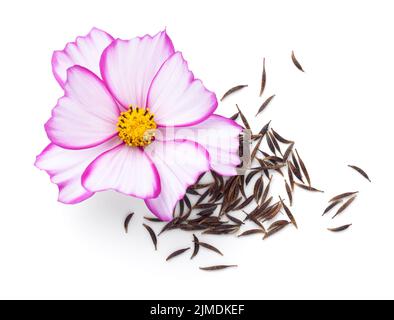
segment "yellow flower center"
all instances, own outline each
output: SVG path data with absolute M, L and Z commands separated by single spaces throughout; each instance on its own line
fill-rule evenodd
M 153 120 L 154 116 L 147 107 L 147 109 L 134 108 L 130 106 L 129 110 L 121 113 L 117 125 L 118 135 L 127 145 L 137 147 L 143 147 L 148 145 L 154 140 L 156 125 L 155 121 Z

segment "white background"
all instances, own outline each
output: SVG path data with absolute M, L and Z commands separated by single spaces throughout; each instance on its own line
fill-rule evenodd
M 218 299 L 329 298 L 394 298 L 393 251 L 394 229 L 392 163 L 394 45 L 393 38 L 394 23 L 392 1 L 166 1 L 69 1 L 2 1 L 0 5 L 1 48 L 0 53 L 1 152 L 0 251 L 0 298 L 86 298 L 165 299 L 214 298 Z M 268 81 L 265 96 L 275 93 L 276 97 L 264 113 L 252 121 L 256 131 L 271 118 L 274 127 L 285 136 L 296 140 L 298 148 L 309 168 L 314 184 L 326 190 L 326 194 L 312 194 L 298 190 L 293 210 L 300 226 L 298 231 L 291 227 L 265 242 L 258 236 L 242 239 L 208 236 L 203 239 L 216 245 L 226 254 L 223 258 L 205 251 L 192 262 L 185 256 L 166 263 L 165 258 L 172 250 L 192 244 L 190 233 L 174 232 L 160 236 L 158 253 L 154 251 L 149 237 L 141 225 L 143 216 L 149 214 L 142 201 L 111 192 L 99 194 L 79 205 L 67 206 L 56 202 L 57 190 L 46 174 L 33 167 L 35 156 L 48 144 L 43 126 L 62 91 L 52 76 L 50 62 L 52 50 L 64 48 L 65 43 L 87 33 L 94 26 L 104 29 L 116 37 L 129 38 L 147 33 L 153 34 L 166 27 L 177 49 L 182 51 L 195 74 L 220 97 L 229 87 L 242 82 L 250 87 L 221 104 L 217 112 L 230 116 L 235 112 L 234 102 L 238 102 L 248 116 L 252 118 L 263 99 L 258 97 L 263 56 L 267 59 Z M 334 223 L 320 216 L 328 199 L 337 193 L 359 189 L 360 196 L 334 225 L 352 221 L 353 227 L 345 233 L 333 234 L 324 229 Z M 197 267 L 217 263 L 237 263 L 240 268 L 214 273 L 201 272 Z M 345 165 L 354 163 L 365 169 L 373 181 L 372 185 Z M 123 231 L 123 221 L 129 210 L 137 211 L 127 236 Z M 295 52 L 307 73 L 300 73 L 290 60 L 291 49 Z

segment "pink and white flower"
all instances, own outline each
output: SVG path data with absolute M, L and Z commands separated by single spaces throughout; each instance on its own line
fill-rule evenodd
M 212 169 L 222 175 L 235 175 L 240 161 L 238 154 L 238 136 L 242 129 L 232 120 L 213 114 L 217 107 L 216 95 L 205 88 L 201 81 L 195 78 L 180 52 L 176 52 L 172 43 L 165 30 L 152 37 L 148 35 L 126 41 L 117 39 L 102 31 L 95 28 L 86 36 L 77 38 L 75 42 L 67 44 L 64 50 L 55 52 L 52 59 L 53 73 L 64 90 L 64 96 L 59 99 L 45 127 L 50 143 L 37 158 L 35 165 L 49 174 L 52 182 L 58 185 L 60 202 L 71 204 L 78 203 L 90 197 L 96 192 L 112 189 L 122 193 L 144 199 L 149 209 L 162 220 L 171 220 L 174 207 L 184 195 L 188 186 L 193 184 L 202 173 Z

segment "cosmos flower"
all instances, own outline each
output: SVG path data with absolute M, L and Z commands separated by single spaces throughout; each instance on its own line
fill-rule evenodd
M 64 91 L 64 96 L 59 99 L 45 128 L 50 143 L 37 157 L 35 165 L 49 174 L 52 182 L 59 186 L 59 201 L 68 204 L 78 203 L 90 197 L 97 192 L 112 189 L 127 195 L 144 199 L 149 209 L 162 220 L 171 220 L 174 207 L 185 194 L 187 187 L 193 184 L 203 172 L 213 170 L 222 175 L 230 176 L 236 174 L 236 168 L 240 163 L 238 152 L 238 136 L 242 129 L 232 120 L 213 114 L 218 104 L 215 94 L 205 88 L 201 81 L 194 77 L 181 53 L 174 50 L 174 46 L 165 31 L 152 36 L 139 37 L 127 41 L 113 38 L 105 32 L 95 28 L 86 36 L 77 38 L 75 42 L 67 44 L 64 50 L 54 52 L 52 63 L 54 75 Z

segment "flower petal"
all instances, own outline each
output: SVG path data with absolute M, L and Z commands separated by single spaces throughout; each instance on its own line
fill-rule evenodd
M 194 78 L 193 73 L 188 69 L 188 65 L 181 53 L 177 52 L 166 61 L 160 69 L 153 81 L 149 91 L 147 105 L 155 115 L 155 120 L 158 125 L 165 126 L 184 126 L 196 124 L 208 118 L 215 110 L 218 104 L 215 93 L 209 91 L 205 88 L 200 80 Z
M 169 127 L 165 127 L 159 128 L 155 139 L 166 141 L 181 139 L 185 139 L 196 142 L 203 146 L 210 154 L 210 163 L 211 169 L 224 176 L 233 176 L 237 174 L 236 167 L 240 164 L 239 151 L 239 135 L 242 131 L 242 127 L 237 124 L 232 120 L 218 115 L 211 115 L 208 119 L 196 125 L 188 127 L 177 127 L 173 128 Z
M 81 185 L 81 177 L 86 168 L 97 156 L 119 144 L 119 139 L 115 138 L 93 148 L 78 150 L 63 149 L 52 143 L 48 145 L 36 159 L 35 166 L 42 170 L 45 170 L 49 175 L 52 182 L 58 185 L 59 191 L 59 196 L 58 200 L 63 203 L 70 204 L 78 203 L 92 196 L 94 193 L 88 191 Z
M 75 42 L 68 43 L 62 51 L 55 51 L 52 57 L 52 68 L 54 76 L 63 88 L 67 79 L 67 70 L 74 65 L 80 65 L 90 70 L 97 75 L 100 75 L 99 60 L 100 62 L 101 55 L 105 48 L 113 42 L 113 37 L 107 33 L 94 27 L 86 36 L 78 37 Z
M 131 147 L 125 144 L 122 144 L 98 156 L 87 168 L 82 177 L 82 184 L 88 191 L 95 192 L 111 189 L 129 195 L 145 199 L 155 197 L 160 193 L 160 179 L 156 167 L 145 153 L 142 148 Z
M 93 147 L 108 140 L 116 134 L 116 126 L 119 114 L 119 109 L 116 102 L 112 97 L 102 81 L 90 71 L 80 66 L 74 66 L 68 70 L 68 78 L 65 88 L 65 96 L 59 99 L 58 103 L 52 111 L 52 116 L 48 121 L 45 126 L 48 137 L 55 144 L 64 148 L 71 149 L 77 149 Z
M 202 173 L 209 170 L 209 156 L 206 150 L 198 144 L 187 140 L 182 140 L 178 141 L 170 141 L 166 142 L 156 141 L 144 149 L 155 164 L 160 175 L 161 187 L 161 192 L 157 198 L 145 200 L 148 207 L 156 216 L 163 220 L 171 221 L 173 211 L 176 204 L 185 195 L 187 187 L 195 183 L 195 182 Z
M 146 108 L 146 99 L 149 88 L 154 77 L 161 66 L 174 52 L 174 46 L 164 30 L 153 37 L 148 35 L 132 39 L 128 41 L 117 39 L 104 51 L 100 63 L 101 73 L 103 78 L 111 92 L 126 109 L 131 105 L 142 108 Z

